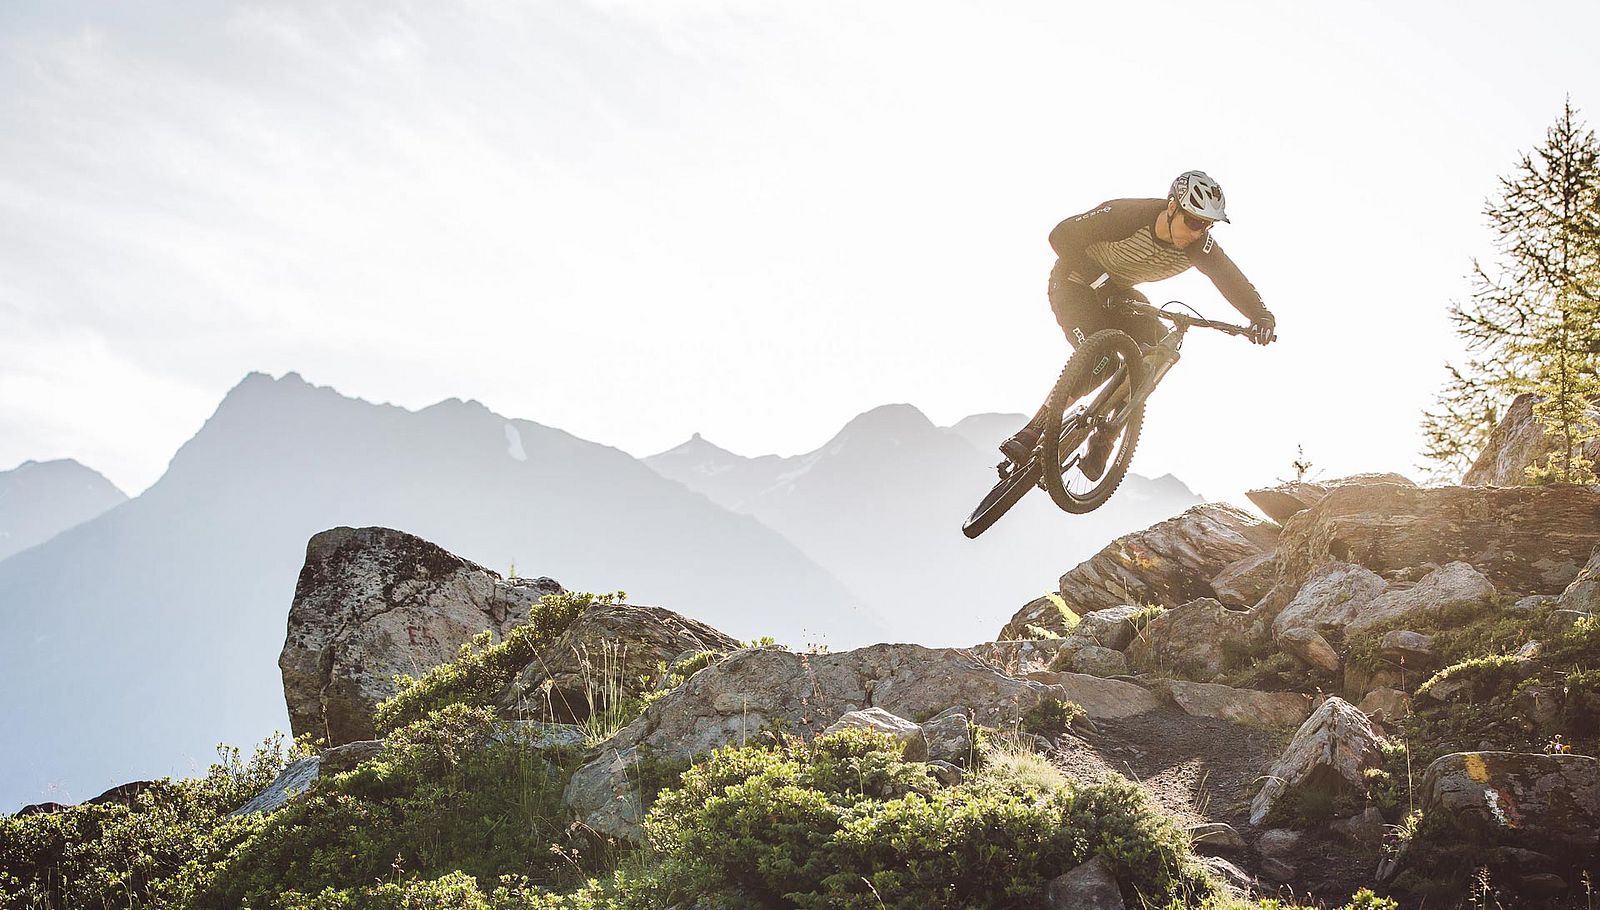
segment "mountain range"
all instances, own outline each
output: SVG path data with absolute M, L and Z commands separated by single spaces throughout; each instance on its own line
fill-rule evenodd
M 63 531 L 105 513 L 129 498 L 101 474 L 71 459 L 27 461 L 12 470 L 0 472 L 0 560 L 45 541 Z
M 818 450 L 801 456 L 744 458 L 697 439 L 645 460 L 534 422 L 504 418 L 476 402 L 451 399 L 417 411 L 350 398 L 290 375 L 251 374 L 231 391 L 154 486 L 0 561 L 0 675 L 7 748 L 0 751 L 0 812 L 39 800 L 75 802 L 125 780 L 204 769 L 217 739 L 246 746 L 287 724 L 276 660 L 307 539 L 328 527 L 378 525 L 404 529 L 499 571 L 552 577 L 573 590 L 626 590 L 632 602 L 664 605 L 748 639 L 768 634 L 787 644 L 848 648 L 888 639 L 957 646 L 988 638 L 1019 603 L 1054 587 L 1055 576 L 1099 548 L 1110 536 L 1175 512 L 1197 500 L 1179 481 L 1129 478 L 1113 504 L 1086 519 L 1066 520 L 1041 496 L 1025 502 L 977 542 L 959 535 L 960 519 L 992 481 L 992 441 L 1021 422 L 1017 415 L 981 415 L 941 429 L 909 405 L 892 405 L 860 415 Z M 72 524 L 71 499 L 63 493 L 57 523 Z

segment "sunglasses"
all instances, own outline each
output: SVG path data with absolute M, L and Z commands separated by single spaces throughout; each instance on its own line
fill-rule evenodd
M 1188 229 L 1193 232 L 1200 233 L 1207 231 L 1215 222 L 1197 218 L 1185 213 L 1183 219 L 1185 224 Z

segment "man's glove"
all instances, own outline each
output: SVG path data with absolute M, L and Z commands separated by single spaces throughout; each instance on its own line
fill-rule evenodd
M 1248 337 L 1252 343 L 1263 346 L 1269 344 L 1276 339 L 1275 328 L 1275 318 L 1268 312 L 1261 318 L 1254 320 L 1251 324 Z

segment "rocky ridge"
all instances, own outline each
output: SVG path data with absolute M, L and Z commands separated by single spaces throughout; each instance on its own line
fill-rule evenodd
M 1014 730 L 1074 779 L 1130 773 L 1168 810 L 1203 833 L 1201 852 L 1219 853 L 1217 874 L 1264 894 L 1281 885 L 1337 902 L 1370 883 L 1411 895 L 1468 849 L 1516 894 L 1571 893 L 1600 850 L 1600 777 L 1593 754 L 1600 699 L 1583 674 L 1600 670 L 1600 640 L 1587 652 L 1600 570 L 1600 490 L 1585 487 L 1424 489 L 1381 475 L 1281 491 L 1267 502 L 1295 502 L 1281 525 L 1210 504 L 1116 541 L 1063 576 L 1055 596 L 1023 606 L 994 641 L 958 649 L 887 643 L 836 653 L 742 646 L 709 627 L 659 607 L 598 603 L 583 613 L 494 699 L 506 722 L 545 732 L 557 718 L 526 696 L 534 691 L 578 693 L 592 667 L 580 655 L 616 641 L 664 668 L 638 717 L 588 749 L 564 790 L 565 805 L 586 828 L 625 841 L 641 840 L 640 820 L 652 796 L 643 781 L 727 744 L 742 744 L 777 731 L 806 738 L 848 725 L 886 731 L 942 782 L 960 781 L 983 730 Z M 535 594 L 561 591 L 552 581 L 513 583 L 399 531 L 338 529 L 314 539 L 295 599 L 301 633 L 285 651 L 285 683 L 302 701 L 315 688 L 326 728 L 330 694 L 358 693 L 341 712 L 358 712 L 394 690 L 382 668 L 442 660 L 474 622 L 500 636 L 526 619 Z M 1053 894 L 1105 893 L 1103 871 L 1084 867 L 1050 886 Z M 385 616 L 421 618 L 432 611 L 440 629 L 423 648 Z M 334 674 L 291 679 L 289 666 L 341 667 Z M 1068 702 L 1082 707 L 1081 719 L 1049 723 Z M 294 783 L 309 787 L 317 769 L 301 763 Z M 328 621 L 315 637 L 305 634 L 315 615 Z M 1420 806 L 1422 822 L 1405 822 L 1406 806 Z M 1408 784 L 1403 769 L 1413 756 L 1421 762 Z M 1540 740 L 1559 744 L 1550 755 L 1536 751 Z M 339 762 L 337 748 L 316 760 Z

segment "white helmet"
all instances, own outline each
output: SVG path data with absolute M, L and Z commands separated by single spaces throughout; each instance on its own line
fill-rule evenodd
M 1196 217 L 1211 221 L 1229 222 L 1225 209 L 1224 195 L 1219 184 L 1202 171 L 1190 170 L 1180 175 L 1173 181 L 1169 193 L 1169 199 L 1176 200 L 1180 209 Z

